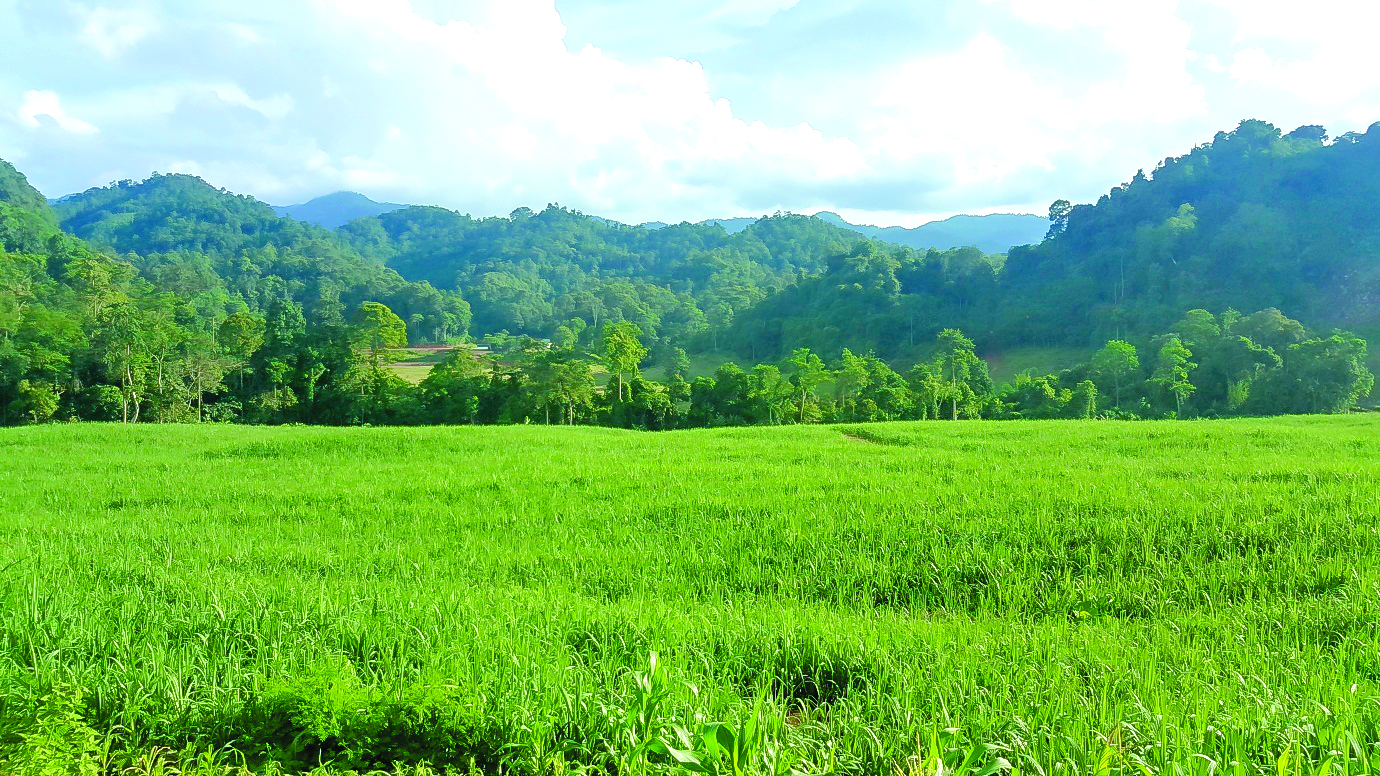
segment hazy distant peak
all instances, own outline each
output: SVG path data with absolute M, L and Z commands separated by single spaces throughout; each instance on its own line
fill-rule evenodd
M 1004 253 L 1014 246 L 1038 243 L 1045 237 L 1049 224 L 1046 217 L 1026 214 L 1002 214 L 979 216 L 959 215 L 913 228 L 895 226 L 884 227 L 851 223 L 838 214 L 830 211 L 821 211 L 813 216 L 825 223 L 852 231 L 871 238 L 921 249 L 933 248 L 943 250 L 958 247 L 974 246 L 986 253 Z M 759 219 L 753 218 L 734 218 L 730 219 L 711 219 L 700 223 L 719 225 L 731 234 L 745 230 Z M 647 228 L 662 228 L 667 225 L 658 221 L 642 225 Z
M 407 205 L 377 202 L 357 192 L 342 191 L 315 198 L 306 203 L 284 206 L 275 206 L 274 210 L 278 215 L 317 225 L 329 229 L 335 229 L 357 219 L 376 216 L 404 209 Z
M 828 223 L 854 231 L 869 237 L 921 249 L 946 249 L 957 247 L 975 246 L 985 253 L 1004 253 L 1015 246 L 1042 242 L 1050 224 L 1045 216 L 1020 214 L 1003 214 L 979 216 L 958 215 L 912 228 L 852 224 L 833 212 L 823 211 L 814 216 Z

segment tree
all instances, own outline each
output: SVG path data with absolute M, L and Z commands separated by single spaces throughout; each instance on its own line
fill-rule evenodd
M 478 422 L 481 402 L 487 391 L 490 381 L 483 367 L 468 349 L 461 348 L 452 351 L 438 364 L 434 367 L 419 387 L 421 404 L 431 422 L 450 424 Z
M 1075 417 L 1082 419 L 1094 419 L 1097 415 L 1098 390 L 1094 382 L 1090 380 L 1082 380 L 1074 388 L 1071 400 L 1068 406 L 1076 413 Z
M 386 350 L 407 347 L 407 327 L 400 317 L 385 305 L 378 302 L 364 302 L 352 317 L 353 339 L 370 354 L 371 362 L 374 368 L 378 367 L 380 353 Z
M 122 423 L 134 423 L 138 421 L 144 385 L 150 362 L 141 311 L 132 302 L 118 302 L 101 309 L 96 340 L 101 360 L 110 376 L 120 381 L 121 389 Z
M 795 368 L 793 377 L 796 387 L 800 393 L 800 422 L 804 423 L 806 419 L 806 410 L 810 399 L 819 385 L 831 376 L 822 359 L 807 348 L 800 348 L 795 350 L 788 361 Z
M 390 393 L 388 389 L 390 374 L 385 374 L 381 364 L 381 355 L 388 350 L 405 347 L 407 343 L 407 327 L 403 320 L 384 304 L 376 302 L 364 302 L 351 318 L 350 337 L 353 345 L 367 353 L 369 361 L 368 379 L 363 382 L 372 398 L 370 409 L 375 414 L 388 411 Z M 319 363 L 299 364 L 307 369 L 308 392 L 314 395 L 316 382 L 324 376 L 326 369 Z
M 596 382 L 588 362 L 583 359 L 570 357 L 558 352 L 552 351 L 538 355 L 530 367 L 531 390 L 537 401 L 546 410 L 546 422 L 550 424 L 550 407 L 555 406 L 560 409 L 562 422 L 568 425 L 575 425 L 576 407 L 590 404 L 595 394 Z
M 1140 367 L 1139 357 L 1134 346 L 1122 340 L 1111 340 L 1093 357 L 1092 368 L 1101 380 L 1111 382 L 1116 407 L 1120 408 L 1122 400 L 1122 389 L 1139 373 Z
M 50 385 L 43 383 L 34 383 L 28 380 L 21 380 L 18 384 L 18 396 L 12 404 L 11 411 L 23 418 L 27 422 L 36 424 L 45 423 L 54 416 L 59 408 L 59 394 Z
M 603 336 L 603 355 L 606 366 L 617 378 L 617 399 L 620 403 L 624 401 L 625 379 L 627 375 L 637 373 L 639 367 L 650 351 L 639 341 L 642 331 L 636 324 L 626 321 L 605 325 Z
M 1165 394 L 1173 397 L 1176 408 L 1176 417 L 1182 417 L 1184 403 L 1197 389 L 1190 380 L 1190 374 L 1198 366 L 1191 361 L 1192 353 L 1177 337 L 1171 337 L 1160 350 L 1155 370 L 1150 380 L 1151 384 L 1157 387 Z
M 932 363 L 921 363 L 914 366 L 907 374 L 907 384 L 915 397 L 919 418 L 923 420 L 939 419 L 940 406 L 944 393 L 943 381 L 939 373 L 939 367 Z
M 833 371 L 836 377 L 835 386 L 839 400 L 846 405 L 852 400 L 857 393 L 866 389 L 870 383 L 870 377 L 867 359 L 853 354 L 849 349 L 844 348 L 841 353 L 838 367 Z
M 756 415 L 760 418 L 764 418 L 768 424 L 774 425 L 783 421 L 794 393 L 794 388 L 775 365 L 762 364 L 755 367 L 749 378 L 749 395 L 756 409 Z
M 223 381 L 226 374 L 235 363 L 222 357 L 217 349 L 215 340 L 206 334 L 195 334 L 184 339 L 181 344 L 183 368 L 195 407 L 197 423 L 203 422 L 204 414 L 204 398 L 207 393 L 221 390 L 224 386 Z
M 691 368 L 691 361 L 687 353 L 683 348 L 676 347 L 671 350 L 668 366 L 668 374 L 673 377 L 678 377 L 684 380 L 689 373 Z
M 991 383 L 985 362 L 976 355 L 974 343 L 958 329 L 945 329 L 937 336 L 936 363 L 941 401 L 950 403 L 951 419 L 958 421 L 961 407 L 968 417 L 977 417 L 981 410 L 981 405 L 991 392 Z
M 1314 339 L 1290 347 L 1284 361 L 1284 371 L 1295 399 L 1285 411 L 1317 413 L 1333 413 L 1344 412 L 1354 407 L 1359 400 L 1371 393 L 1375 385 L 1375 375 L 1366 367 L 1367 345 L 1361 338 L 1342 332 L 1336 332 L 1328 339 Z
M 1072 391 L 1066 388 L 1061 389 L 1058 384 L 1058 377 L 1054 375 L 1035 375 L 1028 372 L 1016 375 L 1011 384 L 1004 387 L 999 396 L 999 409 L 1009 417 L 1032 419 L 1044 419 L 1057 418 L 1066 414 L 1068 405 L 1073 398 Z
M 1072 205 L 1068 200 L 1060 199 L 1051 204 L 1049 211 L 1049 220 L 1051 224 L 1047 234 L 1047 239 L 1051 239 L 1065 232 L 1068 226 L 1069 217 L 1072 211 Z
M 241 389 L 254 355 L 265 343 L 265 325 L 263 319 L 240 310 L 226 318 L 217 331 L 217 341 L 221 349 L 231 361 L 229 368 L 238 374 Z

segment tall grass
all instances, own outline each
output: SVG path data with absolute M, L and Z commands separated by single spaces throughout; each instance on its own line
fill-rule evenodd
M 876 773 L 998 772 L 1371 773 L 1380 755 L 1380 420 L 1362 417 L 1174 424 L 1056 423 L 867 425 L 638 434 L 594 428 L 355 429 L 72 426 L 0 431 L 0 773 L 209 772 L 430 767 L 455 772 Z

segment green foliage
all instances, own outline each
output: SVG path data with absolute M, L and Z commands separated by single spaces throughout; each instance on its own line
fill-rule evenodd
M 617 401 L 622 402 L 625 377 L 636 374 L 639 367 L 649 354 L 648 349 L 640 342 L 641 330 L 635 323 L 622 321 L 605 325 L 601 334 L 603 359 L 606 366 L 615 376 L 618 382 Z
M 1176 416 L 1182 415 L 1184 402 L 1196 392 L 1196 388 L 1191 381 L 1191 372 L 1198 366 L 1190 360 L 1193 356 L 1190 350 L 1184 346 L 1178 337 L 1170 337 L 1160 351 L 1154 372 L 1149 382 L 1163 394 L 1171 397 L 1175 404 Z
M 1377 161 L 1367 134 L 1327 144 L 1316 127 L 1285 135 L 1266 124 L 1248 123 L 1134 181 L 1094 207 L 1053 206 L 1047 243 L 1002 258 L 971 249 L 921 252 L 868 240 L 817 219 L 777 214 L 733 234 L 714 224 L 641 229 L 606 222 L 556 207 L 479 220 L 433 208 L 410 208 L 358 221 L 335 233 L 275 216 L 270 208 L 185 176 L 156 176 L 67 197 L 55 210 L 70 235 L 59 232 L 48 204 L 10 166 L 0 167 L 0 425 L 76 420 L 353 424 L 552 422 L 642 428 L 917 419 L 1091 417 L 1090 402 L 1105 396 L 1104 413 L 1121 417 L 1176 417 L 1347 411 L 1362 404 L 1374 386 L 1365 342 L 1352 334 L 1319 335 L 1271 305 L 1248 317 L 1188 304 L 1238 292 L 1244 298 L 1294 299 L 1318 321 L 1367 320 L 1368 309 L 1318 301 L 1365 297 L 1369 222 L 1349 197 L 1321 197 L 1341 181 L 1369 191 L 1354 173 Z M 980 354 L 1009 345 L 1086 345 L 1111 340 L 1090 363 L 996 387 Z M 463 288 L 499 356 L 473 374 L 463 354 L 426 384 L 424 366 L 389 368 L 389 352 L 410 343 L 462 340 L 472 316 Z M 688 350 L 732 349 L 749 364 L 691 381 Z M 660 384 L 638 372 L 651 352 L 670 379 Z M 1357 283 L 1344 289 L 1329 281 L 1337 271 Z M 1158 355 L 1142 369 L 1137 351 Z M 1224 292 L 1204 282 L 1228 277 Z
M 403 348 L 408 344 L 406 324 L 384 304 L 376 302 L 365 302 L 355 313 L 351 321 L 357 341 L 365 348 L 374 353 L 387 349 Z
M 13 719 L 0 720 L 0 766 L 15 776 L 99 776 L 105 769 L 105 740 L 86 722 L 82 688 L 60 684 L 52 687 L 40 699 L 32 719 L 24 720 L 16 731 Z M 2 740 L 11 736 L 13 742 Z
M 1180 157 L 1167 159 L 1150 175 L 1139 174 L 1092 205 L 1053 204 L 1049 237 L 1041 245 L 1013 248 L 1008 256 L 985 256 L 974 250 L 916 252 L 889 246 L 856 246 L 829 261 L 822 276 L 803 278 L 717 325 L 712 339 L 748 359 L 777 359 L 802 346 L 825 352 L 874 350 L 893 364 L 913 357 L 916 349 L 945 327 L 970 331 L 983 352 L 1019 347 L 1086 346 L 1115 339 L 1138 343 L 1170 329 L 1185 309 L 1285 309 L 1320 327 L 1369 331 L 1380 325 L 1374 304 L 1380 226 L 1371 214 L 1380 193 L 1380 127 L 1327 145 L 1316 130 L 1286 134 L 1263 122 L 1249 121 Z M 1243 336 L 1282 355 L 1289 343 L 1268 340 L 1263 331 L 1242 331 Z M 1225 377 L 1222 386 L 1204 385 L 1216 403 L 1244 405 L 1247 399 L 1228 397 Z M 877 263 L 867 258 L 880 252 L 892 261 Z
M 1044 245 L 1013 250 L 1006 264 L 1002 282 L 1022 300 L 1009 299 L 998 317 L 1001 330 L 994 339 L 1009 342 L 1032 339 L 1071 342 L 1149 334 L 1166 329 L 1183 309 L 1258 309 L 1281 306 L 1322 325 L 1373 326 L 1376 312 L 1362 302 L 1375 280 L 1376 223 L 1367 215 L 1380 191 L 1375 173 L 1380 164 L 1380 133 L 1376 130 L 1327 145 L 1316 130 L 1285 134 L 1261 121 L 1247 121 L 1183 156 L 1164 160 L 1150 175 L 1140 175 L 1092 204 L 1068 208 Z M 1092 330 L 1072 324 L 1081 317 L 1093 320 Z
M 541 212 L 519 211 L 507 218 L 476 219 L 438 208 L 416 207 L 356 221 L 339 232 L 360 252 L 392 267 L 407 277 L 422 280 L 442 289 L 462 289 L 475 312 L 474 329 L 484 333 L 503 331 L 537 337 L 554 336 L 576 319 L 592 338 L 606 321 L 631 321 L 652 341 L 675 340 L 684 345 L 712 343 L 716 335 L 705 330 L 726 326 L 735 315 L 795 281 L 799 274 L 818 274 L 828 260 L 857 242 L 857 235 L 813 218 L 783 215 L 763 219 L 735 235 L 716 225 L 682 224 L 661 229 L 631 227 L 595 219 L 554 205 Z
M 293 677 L 273 681 L 246 705 L 242 719 L 236 723 L 244 738 L 259 749 L 245 753 L 257 760 L 303 770 L 324 764 L 344 770 L 367 771 L 391 768 L 397 763 L 424 763 L 440 768 L 475 768 L 491 772 L 501 763 L 501 742 L 512 736 L 484 712 L 483 700 L 454 686 L 413 686 L 386 693 L 361 681 L 349 661 L 327 661 Z
M 38 215 L 45 221 L 50 223 L 55 220 L 46 198 L 30 185 L 26 177 L 7 162 L 0 160 L 0 202 L 18 211 L 24 211 Z
M 332 232 L 287 218 L 279 218 L 270 207 L 255 200 L 216 189 L 197 178 L 181 175 L 157 175 L 141 183 L 126 181 L 64 199 L 56 208 L 64 229 L 98 246 L 132 256 L 141 274 L 160 287 L 192 299 L 203 315 L 219 319 L 236 303 L 262 313 L 277 299 L 288 298 L 303 306 L 306 313 L 320 323 L 339 323 L 344 311 L 368 301 L 382 302 L 405 320 L 410 340 L 442 342 L 465 337 L 470 323 L 469 305 L 456 293 L 439 291 L 427 283 L 409 283 L 392 270 L 364 257 Z
M 1114 340 L 1109 342 L 1095 355 L 1091 364 L 1092 370 L 1102 382 L 1101 387 L 1104 392 L 1110 387 L 1115 401 L 1114 406 L 1119 409 L 1122 405 L 1122 388 L 1134 378 L 1140 370 L 1140 360 L 1135 346 L 1122 340 Z

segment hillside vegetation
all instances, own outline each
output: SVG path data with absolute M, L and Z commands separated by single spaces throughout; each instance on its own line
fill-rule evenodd
M 1332 326 L 1375 327 L 1371 298 L 1379 241 L 1369 204 L 1379 199 L 1375 131 L 1329 142 L 1320 127 L 1284 134 L 1260 121 L 1247 123 L 1089 206 L 1054 203 L 1048 240 L 1002 256 L 970 248 L 923 251 L 871 240 L 816 218 L 777 214 L 731 232 L 717 224 L 633 228 L 559 208 L 480 220 L 438 208 L 412 207 L 357 220 L 334 232 L 276 215 L 271 207 L 177 174 L 115 184 L 48 204 L 12 167 L 0 168 L 0 423 L 64 419 L 350 423 L 565 422 L 644 428 L 971 417 L 1007 418 L 1170 417 L 1346 411 L 1363 404 L 1375 384 L 1366 340 Z M 463 354 L 400 380 L 387 365 L 405 344 L 465 342 L 470 332 L 484 333 L 501 357 L 479 365 Z M 1006 373 L 1009 383 L 994 385 L 980 354 L 1019 363 L 1024 353 L 1086 353 L 1085 363 L 1061 354 L 1059 373 Z M 713 375 L 691 374 L 692 354 L 720 366 Z M 653 364 L 667 378 L 658 384 L 640 371 Z
M 303 429 L 65 426 L 0 431 L 0 537 L 0 772 L 51 773 L 39 767 L 183 767 L 221 774 L 234 765 L 390 769 L 400 762 L 485 773 L 824 773 L 877 774 L 954 772 L 1091 773 L 1261 773 L 1372 773 L 1380 763 L 1380 491 L 1379 421 L 1370 417 L 1173 424 L 907 424 L 640 434 L 594 429 Z
M 232 274 L 223 264 L 268 248 L 338 265 L 333 273 L 351 301 L 367 296 L 396 308 L 384 264 L 403 277 L 466 300 L 473 310 L 473 333 L 557 338 L 563 328 L 591 342 L 604 320 L 636 322 L 651 346 L 677 346 L 693 352 L 728 349 L 743 359 L 771 361 L 804 346 L 828 353 L 875 350 L 884 360 L 911 359 L 944 328 L 962 328 L 985 353 L 1032 347 L 1095 347 L 1110 339 L 1127 339 L 1143 347 L 1192 309 L 1254 311 L 1273 307 L 1323 333 L 1335 326 L 1368 333 L 1380 326 L 1374 310 L 1380 229 L 1372 204 L 1380 197 L 1380 141 L 1377 130 L 1330 140 L 1319 126 L 1284 133 L 1267 123 L 1250 120 L 1184 156 L 1167 160 L 1090 205 L 1055 204 L 1048 242 L 990 256 L 977 249 L 917 250 L 876 241 L 817 218 L 777 215 L 730 232 L 712 223 L 654 229 L 624 226 L 552 206 L 538 214 L 522 208 L 506 218 L 473 218 L 437 208 L 409 208 L 355 221 L 335 234 L 275 215 L 269 207 L 181 176 L 161 176 L 70 197 L 57 207 L 65 229 L 100 246 L 142 256 L 188 251 L 213 257 L 218 275 Z M 463 316 L 451 315 L 453 325 L 421 324 L 412 333 L 414 342 L 462 332 Z M 441 312 L 422 309 L 422 314 L 439 322 Z M 412 325 L 413 309 L 399 314 Z
M 984 257 L 976 251 L 940 262 L 934 255 L 912 258 L 870 245 L 829 265 L 826 274 L 797 283 L 737 319 L 725 338 L 740 355 L 760 358 L 805 345 L 820 350 L 873 348 L 889 359 L 946 326 L 964 329 L 984 351 L 1057 346 L 1095 347 L 1110 339 L 1128 339 L 1143 347 L 1193 309 L 1254 311 L 1273 307 L 1324 332 L 1335 326 L 1370 333 L 1380 325 L 1375 299 L 1380 281 L 1380 125 L 1330 141 L 1321 127 L 1304 127 L 1288 134 L 1262 121 L 1247 121 L 1184 156 L 1166 160 L 1150 174 L 1140 173 L 1093 204 L 1075 206 L 1059 201 L 1051 210 L 1051 238 L 1038 245 L 1014 248 L 1006 257 Z

